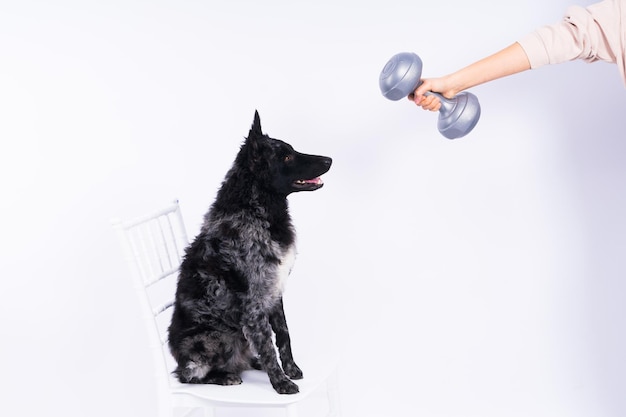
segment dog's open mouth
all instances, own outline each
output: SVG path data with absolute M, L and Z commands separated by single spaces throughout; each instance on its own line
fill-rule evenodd
M 293 182 L 293 187 L 298 190 L 307 191 L 312 191 L 321 188 L 324 184 L 321 178 L 317 176 L 317 178 L 302 180 L 297 180 Z

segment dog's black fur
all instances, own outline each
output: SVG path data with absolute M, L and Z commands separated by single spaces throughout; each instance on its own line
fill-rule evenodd
M 298 392 L 298 386 L 290 380 L 302 378 L 302 372 L 293 360 L 290 338 L 283 309 L 282 285 L 291 268 L 295 252 L 295 233 L 288 210 L 287 197 L 291 192 L 316 190 L 323 185 L 318 177 L 328 171 L 332 162 L 331 158 L 298 153 L 289 144 L 262 134 L 258 112 L 255 112 L 253 125 L 204 220 L 200 233 L 187 249 L 180 270 L 172 320 L 169 329 L 169 347 L 178 364 L 175 373 L 182 383 L 241 384 L 240 372 L 251 368 L 264 369 L 277 393 L 290 394 Z M 276 337 L 276 343 L 282 364 L 281 370 L 272 340 L 272 329 Z

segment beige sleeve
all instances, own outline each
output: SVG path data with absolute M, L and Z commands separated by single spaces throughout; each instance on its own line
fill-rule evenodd
M 562 22 L 540 28 L 524 37 L 519 42 L 529 59 L 532 68 L 537 68 L 549 64 L 554 64 L 577 59 L 581 59 L 588 62 L 600 60 L 616 63 L 616 55 L 623 56 L 621 41 L 622 36 L 621 29 L 619 0 L 606 0 L 585 8 L 578 6 L 569 7 Z

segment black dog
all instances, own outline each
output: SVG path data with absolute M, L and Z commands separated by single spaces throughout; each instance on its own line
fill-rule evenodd
M 262 134 L 259 116 L 256 111 L 253 125 L 204 220 L 200 233 L 187 249 L 180 271 L 172 320 L 169 330 L 169 347 L 178 365 L 175 372 L 181 382 L 232 385 L 242 383 L 240 372 L 253 368 L 266 370 L 274 390 L 282 394 L 298 393 L 298 386 L 290 380 L 302 378 L 302 372 L 293 360 L 290 339 L 283 308 L 282 289 L 295 257 L 295 233 L 288 210 L 287 196 L 292 192 L 318 190 L 323 184 L 319 176 L 328 171 L 332 162 L 331 158 L 298 153 L 289 144 Z M 278 363 L 272 339 L 273 329 L 283 368 Z

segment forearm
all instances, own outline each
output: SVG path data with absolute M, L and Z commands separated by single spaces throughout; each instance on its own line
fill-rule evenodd
M 530 62 L 524 50 L 519 43 L 515 43 L 492 55 L 482 59 L 460 70 L 445 77 L 447 86 L 446 91 L 441 92 L 446 96 L 451 97 L 462 91 L 480 84 L 511 75 L 530 69 Z
M 426 96 L 426 91 L 433 91 L 439 93 L 448 98 L 452 98 L 460 92 L 480 84 L 527 70 L 531 68 L 530 63 L 525 51 L 519 43 L 515 43 L 498 52 L 444 77 L 424 79 L 422 83 L 413 94 L 409 95 L 409 99 L 426 110 L 437 111 L 440 107 L 440 101 L 435 95 Z

